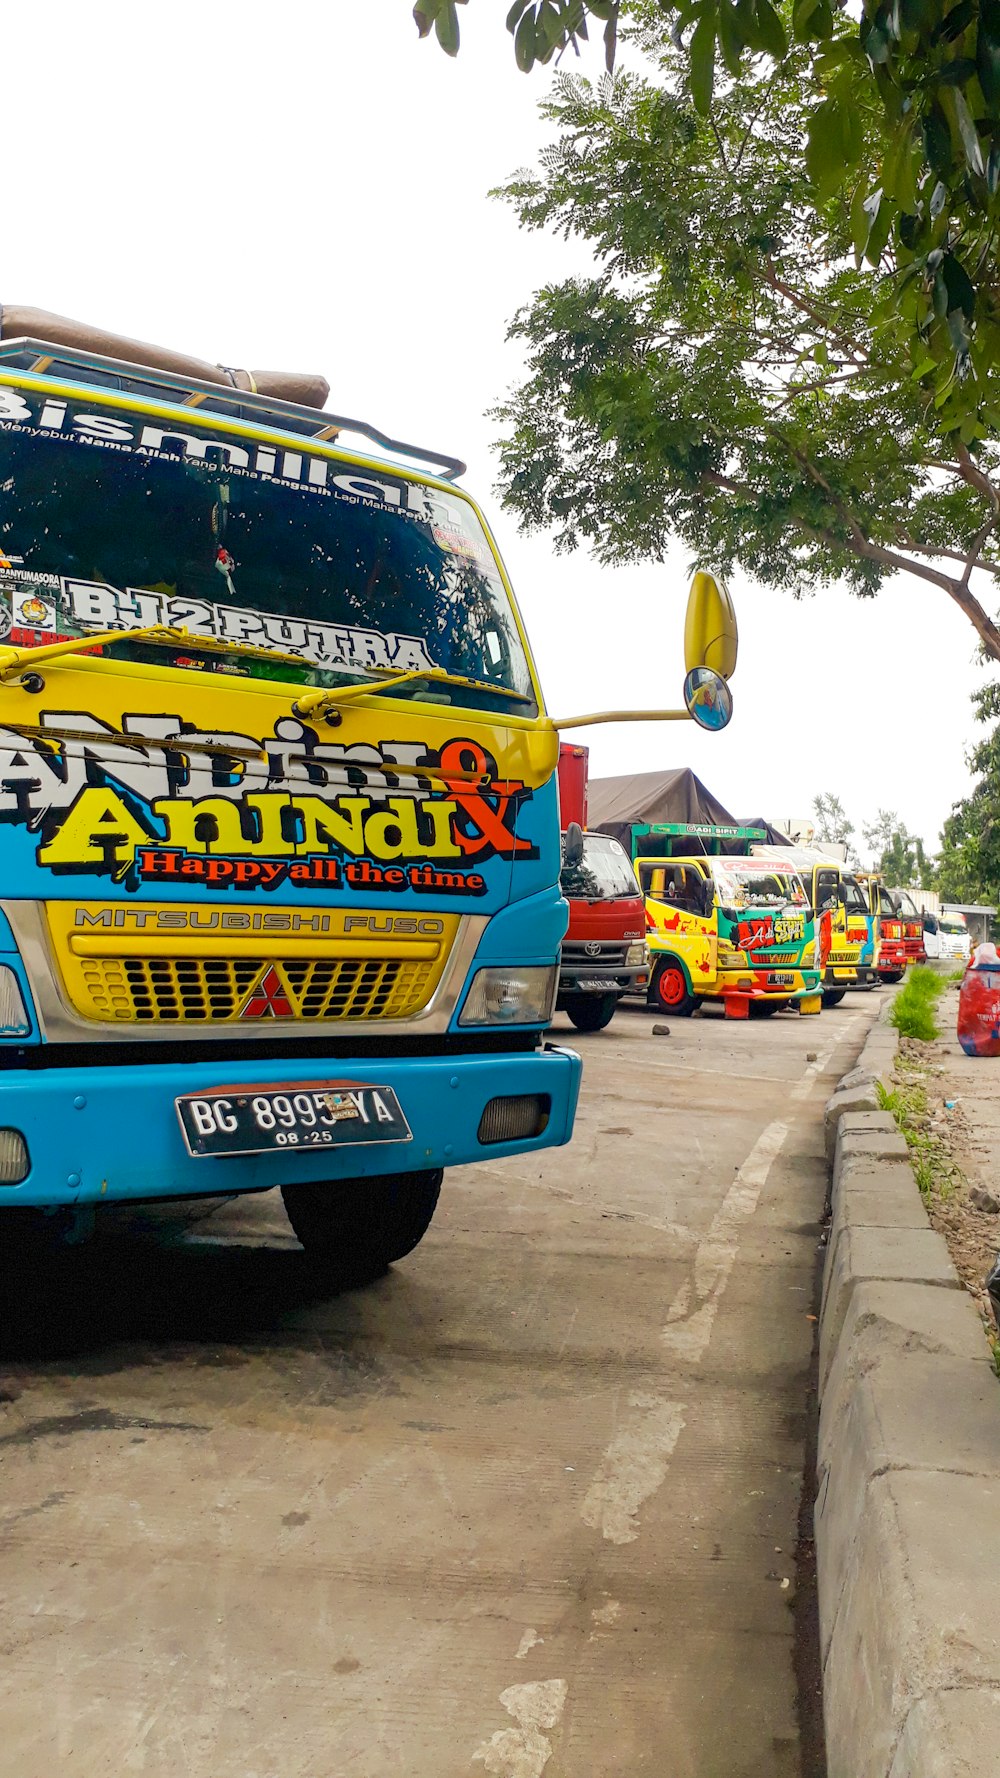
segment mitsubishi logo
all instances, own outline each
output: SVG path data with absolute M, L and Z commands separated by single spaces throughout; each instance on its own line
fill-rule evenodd
M 586 942 L 584 948 L 585 954 L 589 957 L 596 957 L 600 955 L 602 947 L 600 942 L 592 940 Z
M 239 1015 L 240 1019 L 291 1018 L 295 1016 L 284 983 L 275 966 L 271 964 L 265 968 L 240 1010 Z

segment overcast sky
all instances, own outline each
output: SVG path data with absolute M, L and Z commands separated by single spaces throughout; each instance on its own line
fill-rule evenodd
M 82 9 L 61 3 L 5 16 L 3 301 L 31 303 L 232 364 L 323 371 L 332 383 L 331 407 L 468 460 L 466 484 L 487 508 L 519 597 L 551 714 L 680 703 L 683 616 L 689 565 L 682 549 L 665 563 L 610 572 L 583 555 L 556 557 L 547 537 L 522 538 L 494 500 L 489 407 L 518 376 L 518 352 L 504 342 L 505 322 L 538 285 L 581 263 L 580 249 L 519 231 L 509 209 L 486 195 L 547 139 L 535 107 L 551 76 L 516 73 L 500 0 L 473 0 L 461 10 L 464 46 L 455 63 L 414 33 L 410 0 L 300 0 L 293 6 L 105 3 Z M 590 729 L 591 774 L 691 765 L 735 814 L 805 815 L 817 790 L 838 793 L 858 827 L 889 806 L 933 845 L 952 801 L 970 785 L 964 756 L 976 733 L 968 696 L 981 681 L 970 625 L 942 594 L 901 581 L 870 602 L 827 590 L 801 603 L 739 579 L 733 583 L 742 633 L 733 722 L 724 735 L 704 735 L 691 723 Z

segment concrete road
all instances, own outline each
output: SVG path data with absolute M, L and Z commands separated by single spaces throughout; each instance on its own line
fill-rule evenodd
M 857 996 L 818 1018 L 729 1023 L 709 1012 L 656 1038 L 646 1012 L 623 1011 L 607 1033 L 578 1039 L 587 1064 L 577 1138 L 569 1150 L 448 1174 L 439 1218 L 420 1249 L 371 1290 L 315 1301 L 276 1196 L 132 1217 L 34 1273 L 7 1262 L 0 1275 L 4 1778 L 476 1778 L 799 1778 L 802 1762 L 793 1661 L 796 1523 L 803 1466 L 817 1219 L 823 1196 L 821 1106 L 862 1043 L 878 998 Z

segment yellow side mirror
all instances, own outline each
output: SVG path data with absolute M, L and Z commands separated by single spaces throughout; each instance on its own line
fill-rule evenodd
M 727 681 L 735 671 L 738 649 L 738 628 L 733 602 L 725 586 L 708 571 L 698 570 L 693 576 L 689 592 L 685 621 L 684 638 L 685 667 L 688 673 L 699 667 L 708 667 Z

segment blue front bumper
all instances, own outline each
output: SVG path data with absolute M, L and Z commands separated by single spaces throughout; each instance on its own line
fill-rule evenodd
M 182 1063 L 65 1069 L 9 1070 L 0 1075 L 0 1127 L 19 1129 L 27 1143 L 31 1165 L 27 1178 L 17 1186 L 0 1186 L 0 1206 L 44 1206 L 256 1191 L 291 1182 L 443 1167 L 565 1144 L 571 1137 L 581 1074 L 581 1059 L 571 1051 L 548 1045 L 535 1051 L 349 1061 L 281 1059 L 260 1062 Z M 216 1087 L 352 1080 L 394 1088 L 412 1131 L 412 1141 L 309 1152 L 285 1150 L 241 1157 L 192 1158 L 186 1151 L 174 1105 L 175 1097 Z M 477 1135 L 485 1104 L 502 1095 L 548 1094 L 552 1106 L 544 1133 L 531 1139 L 483 1145 Z

